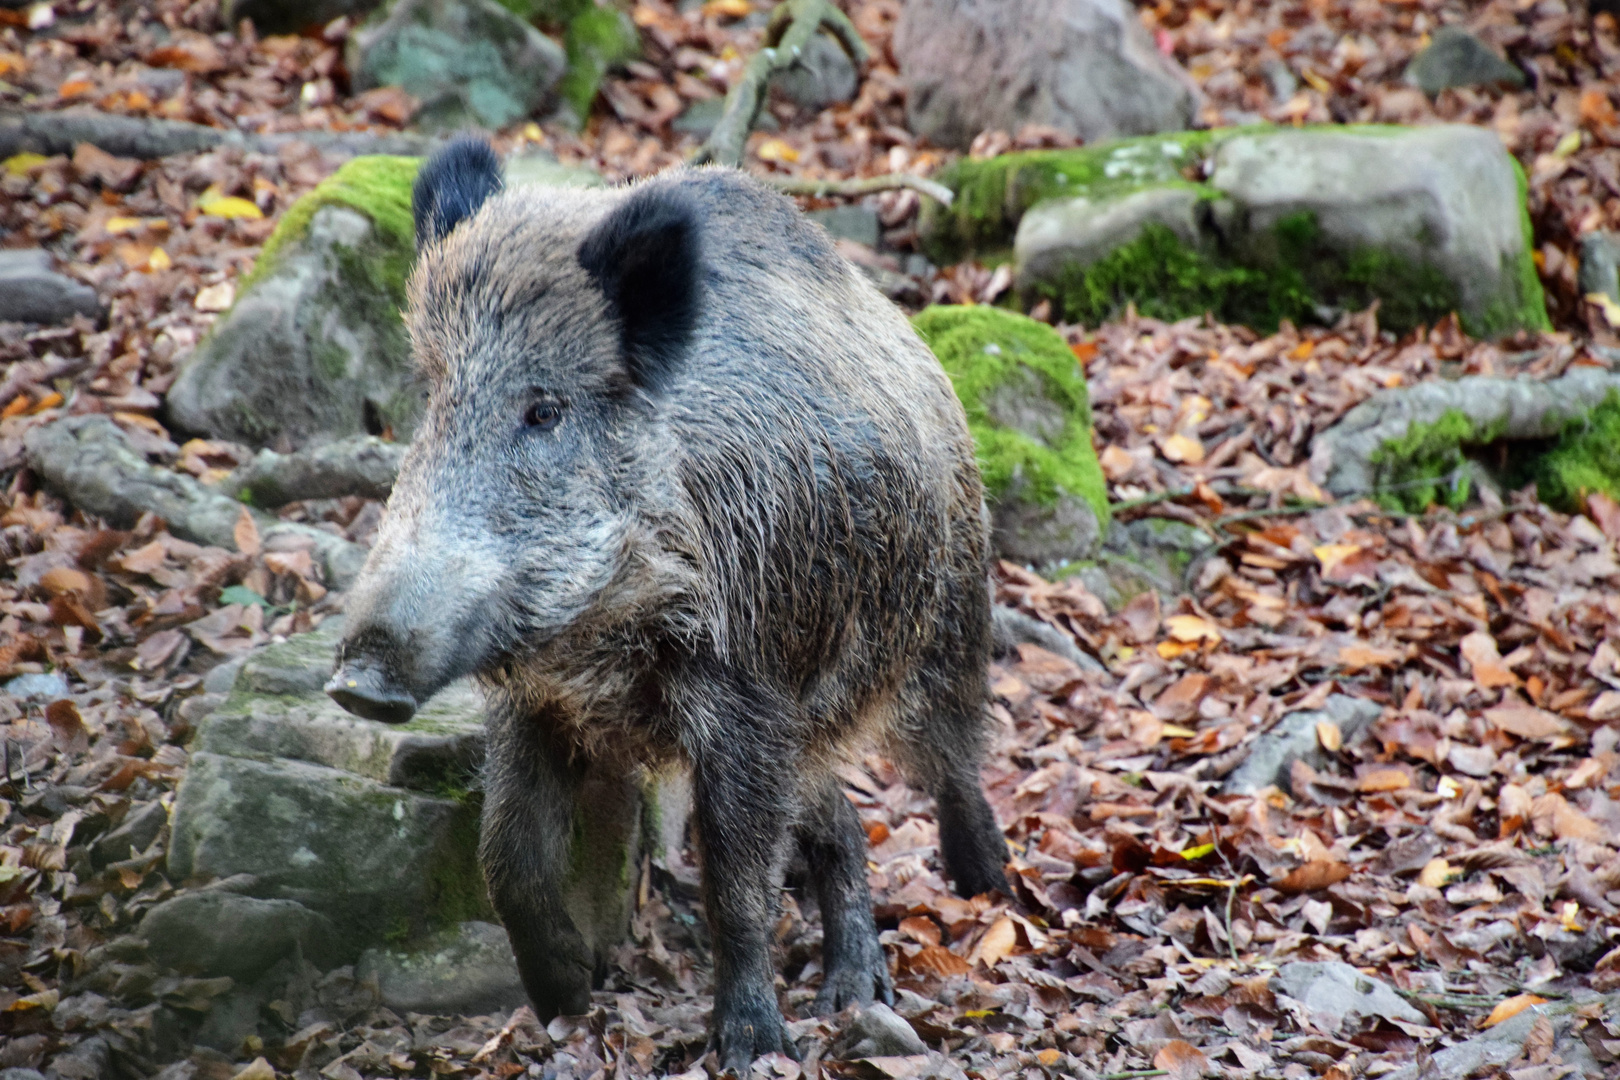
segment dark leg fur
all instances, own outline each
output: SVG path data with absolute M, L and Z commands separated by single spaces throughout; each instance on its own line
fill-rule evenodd
M 546 724 L 531 718 L 510 716 L 495 708 L 489 717 L 486 786 L 479 854 L 493 904 L 507 929 L 523 982 L 536 1014 L 544 1022 L 559 1014 L 581 1014 L 589 1011 L 593 957 L 562 905 L 561 886 L 568 863 L 568 847 L 572 833 L 572 808 L 580 777 L 560 748 L 549 743 Z
M 866 874 L 866 837 L 855 810 L 836 782 L 830 782 L 814 796 L 798 833 L 817 892 L 824 934 L 823 953 L 824 981 L 813 1006 L 817 1015 L 831 1015 L 850 1005 L 865 1005 L 876 999 L 892 1006 L 894 998 L 886 956 L 880 944 L 872 912 L 872 900 Z
M 782 1019 L 775 993 L 775 972 L 770 950 L 770 935 L 777 910 L 784 849 L 793 814 L 792 797 L 784 784 L 795 768 L 789 742 L 777 736 L 778 726 L 792 723 L 785 697 L 754 689 L 722 675 L 697 679 L 688 687 L 669 686 L 670 696 L 688 715 L 680 726 L 688 735 L 686 750 L 692 764 L 694 807 L 702 866 L 703 895 L 714 943 L 716 988 L 710 1045 L 718 1051 L 722 1068 L 746 1076 L 754 1059 L 774 1051 L 796 1056 Z
M 1008 889 L 1004 869 L 1009 857 L 1007 846 L 983 793 L 979 773 L 985 739 L 983 662 L 937 660 L 922 667 L 905 694 L 909 714 L 893 751 L 910 778 L 935 798 L 942 862 L 957 894 L 968 897 L 991 891 Z

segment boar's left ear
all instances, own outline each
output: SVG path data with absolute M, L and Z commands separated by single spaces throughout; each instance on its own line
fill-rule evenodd
M 670 185 L 662 184 L 638 188 L 596 225 L 580 246 L 577 259 L 603 291 L 610 309 L 622 326 L 626 361 L 637 384 L 648 390 L 661 390 L 678 364 L 695 328 L 701 302 L 702 244 L 701 210 L 688 194 Z
M 488 142 L 476 136 L 460 136 L 434 153 L 422 166 L 413 185 L 412 206 L 417 244 L 420 249 L 444 239 L 459 222 L 472 215 L 489 197 L 502 190 L 503 178 L 499 160 Z

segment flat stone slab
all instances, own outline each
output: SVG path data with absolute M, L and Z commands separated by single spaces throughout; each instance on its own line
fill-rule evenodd
M 62 322 L 77 314 L 95 317 L 101 313 L 102 306 L 93 288 L 53 270 L 50 255 L 42 249 L 0 249 L 0 320 L 48 324 Z
M 232 756 L 273 756 L 324 765 L 393 786 L 429 791 L 464 785 L 483 760 L 483 699 L 473 682 L 460 681 L 431 699 L 407 725 L 393 726 L 353 717 L 324 694 L 322 687 L 333 669 L 340 624 L 331 619 L 314 632 L 296 636 L 253 655 L 246 661 L 227 700 L 204 722 L 193 745 L 196 750 Z
M 375 980 L 384 1005 L 397 1011 L 436 1014 L 475 1014 L 512 1010 L 528 1002 L 506 932 L 501 926 L 482 921 L 469 921 L 435 934 L 412 949 L 371 949 L 363 953 L 355 968 L 360 981 Z
M 341 933 L 362 944 L 488 914 L 488 906 L 476 860 L 478 813 L 470 802 L 396 788 L 326 766 L 278 758 L 252 759 L 196 750 L 175 800 L 168 868 L 172 880 L 221 879 L 244 873 L 257 879 L 252 891 L 261 898 L 295 900 L 331 919 Z

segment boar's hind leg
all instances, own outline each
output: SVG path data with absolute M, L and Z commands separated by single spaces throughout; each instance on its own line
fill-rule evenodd
M 828 781 L 805 808 L 805 819 L 799 830 L 800 840 L 817 890 L 824 935 L 823 954 L 824 981 L 813 1006 L 818 1015 L 831 1015 L 850 1005 L 865 1005 L 876 999 L 893 1005 L 893 991 L 885 953 L 879 943 L 866 871 L 867 838 L 855 810 L 835 780 Z
M 568 865 L 568 846 L 572 833 L 572 809 L 580 777 L 561 748 L 551 743 L 543 723 L 528 717 L 505 715 L 497 709 L 489 717 L 485 799 L 479 852 L 492 902 L 507 929 L 525 989 L 538 1016 L 545 1022 L 560 1013 L 572 1015 L 590 1011 L 592 955 L 562 904 L 562 881 Z
M 743 688 L 721 675 L 692 686 L 683 729 L 690 733 L 686 750 L 692 766 L 694 807 L 702 865 L 703 896 L 714 943 L 716 989 L 710 1044 L 719 1052 L 722 1068 L 746 1076 L 754 1059 L 774 1051 L 795 1056 L 775 996 L 770 937 L 777 910 L 785 844 L 793 817 L 794 753 L 779 729 L 793 715 L 783 696 Z
M 983 665 L 942 662 L 930 665 L 914 676 L 904 695 L 907 714 L 893 750 L 909 779 L 935 797 L 942 861 L 957 893 L 967 897 L 1008 888 L 1004 870 L 1008 857 L 1007 846 L 983 793 L 979 774 L 986 734 L 983 687 Z

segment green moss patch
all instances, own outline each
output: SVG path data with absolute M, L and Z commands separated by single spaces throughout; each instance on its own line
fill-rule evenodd
M 1048 326 L 1012 312 L 990 307 L 934 306 L 919 313 L 912 322 L 949 375 L 966 412 L 987 491 L 993 499 L 1005 493 L 1017 477 L 1028 497 L 1049 506 L 1064 492 L 1086 499 L 1103 527 L 1109 518 L 1105 481 L 1092 444 L 1089 398 L 1079 363 L 1060 335 Z M 1038 381 L 1040 396 L 1055 406 L 1057 420 L 1037 437 L 1009 427 L 996 418 L 998 397 L 1006 392 L 1023 393 L 1031 380 Z
M 1552 448 L 1536 458 L 1530 470 L 1537 483 L 1540 498 L 1550 506 L 1568 512 L 1575 512 L 1583 507 L 1588 496 L 1598 492 L 1620 501 L 1620 393 L 1612 392 L 1582 419 L 1572 421 Z
M 411 211 L 411 189 L 421 162 L 420 158 L 375 155 L 354 158 L 289 208 L 264 246 L 253 269 L 242 284 L 245 289 L 270 271 L 282 249 L 303 239 L 317 210 L 330 205 L 344 206 L 362 213 L 375 224 L 383 244 L 392 254 L 379 269 L 380 281 L 403 301 L 414 248 L 414 223 Z
M 964 157 L 936 177 L 957 194 L 949 209 L 929 199 L 923 206 L 919 230 L 930 258 L 941 264 L 958 261 L 969 254 L 987 255 L 1010 248 L 1017 225 L 1025 210 L 1048 198 L 1086 194 L 1103 198 L 1182 178 L 1202 164 L 1214 134 L 1202 131 L 1144 137 L 1073 150 L 1026 151 L 979 160 Z
M 636 58 L 640 53 L 639 32 L 627 14 L 615 7 L 601 7 L 588 3 L 568 23 L 564 39 L 564 46 L 568 61 L 568 69 L 558 88 L 562 99 L 567 102 L 582 121 L 587 117 L 603 78 L 611 68 Z
M 1461 410 L 1451 409 L 1432 424 L 1412 424 L 1401 439 L 1387 442 L 1371 456 L 1374 482 L 1374 498 L 1388 510 L 1419 512 L 1437 503 L 1458 509 L 1465 505 L 1471 493 L 1472 487 L 1466 450 L 1490 444 L 1496 433 L 1480 430 Z

